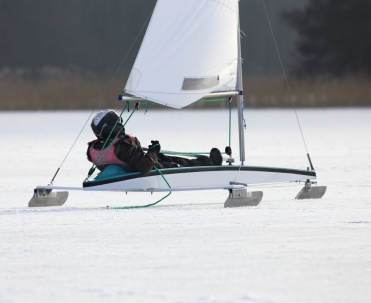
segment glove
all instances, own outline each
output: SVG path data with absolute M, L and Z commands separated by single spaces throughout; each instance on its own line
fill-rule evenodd
M 148 151 L 154 151 L 157 155 L 160 151 L 161 147 L 159 141 L 153 140 L 151 142 L 152 144 L 148 146 Z
M 228 147 L 225 147 L 225 153 L 229 156 L 233 155 L 232 154 L 232 151 L 230 146 L 226 146 Z

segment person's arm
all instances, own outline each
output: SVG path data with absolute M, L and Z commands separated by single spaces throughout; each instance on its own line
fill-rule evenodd
M 117 143 L 115 148 L 115 152 L 119 159 L 132 165 L 135 170 L 140 172 L 146 174 L 152 170 L 154 166 L 158 159 L 158 149 L 156 148 L 151 149 L 146 153 L 144 153 L 138 140 L 133 141 L 131 138 L 125 137 Z
M 94 141 L 88 142 L 88 147 L 86 153 L 88 161 L 92 162 L 91 156 L 89 151 L 91 146 L 94 144 L 95 140 Z

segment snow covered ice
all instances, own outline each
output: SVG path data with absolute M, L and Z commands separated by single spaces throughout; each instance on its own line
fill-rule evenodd
M 0 152 L 2 163 L 0 213 L 0 302 L 143 302 L 212 303 L 247 302 L 277 303 L 296 302 L 370 302 L 371 292 L 371 109 L 303 109 L 298 112 L 307 146 L 318 175 L 319 185 L 328 185 L 324 199 L 300 201 L 293 199 L 303 185 L 252 188 L 265 191 L 260 206 L 228 209 L 222 208 L 227 195 L 226 190 L 174 193 L 156 206 L 144 209 L 120 210 L 106 210 L 105 205 L 141 205 L 156 201 L 166 194 L 141 194 L 72 192 L 64 207 L 40 208 L 26 208 L 35 186 L 48 183 L 64 159 L 77 135 L 91 113 L 87 111 L 57 112 L 0 112 L 0 123 L 3 142 Z M 207 151 L 216 146 L 223 150 L 228 142 L 228 114 L 225 110 L 191 111 L 150 111 L 145 115 L 139 110 L 128 123 L 126 132 L 135 134 L 146 147 L 152 138 L 159 140 L 164 150 Z M 246 110 L 246 164 L 253 165 L 304 168 L 308 165 L 306 153 L 292 110 Z M 88 141 L 94 138 L 88 126 L 71 151 L 56 178 L 55 185 L 80 186 L 90 167 L 85 155 Z M 232 141 L 233 155 L 238 159 L 236 124 L 233 120 Z

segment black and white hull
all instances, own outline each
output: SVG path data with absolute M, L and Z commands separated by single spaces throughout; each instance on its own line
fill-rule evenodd
M 127 173 L 120 166 L 112 165 L 103 170 L 95 179 L 83 182 L 83 188 L 87 190 L 132 191 L 172 191 L 229 188 L 234 184 L 252 185 L 272 183 L 303 181 L 315 179 L 316 175 L 315 171 L 281 168 L 230 165 L 222 166 L 187 167 L 177 168 L 171 168 L 151 171 L 150 173 L 145 175 L 138 173 Z

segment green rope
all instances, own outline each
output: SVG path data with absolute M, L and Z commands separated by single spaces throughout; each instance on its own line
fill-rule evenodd
M 159 153 L 166 155 L 175 155 L 184 156 L 195 157 L 203 155 L 208 155 L 211 153 L 209 152 L 179 152 L 173 151 L 161 150 L 161 152 Z M 221 154 L 225 154 L 225 152 L 221 152 Z M 143 148 L 143 150 L 146 150 L 146 148 Z
M 107 209 L 119 210 L 126 209 L 130 209 L 147 208 L 153 206 L 159 203 L 169 196 L 172 192 L 169 192 L 168 194 L 159 200 L 153 203 L 145 205 L 129 206 L 106 206 Z
M 170 190 L 170 192 L 159 200 L 153 203 L 148 204 L 144 205 L 128 206 L 106 206 L 107 209 L 121 210 L 122 209 L 130 209 L 147 208 L 153 206 L 159 203 L 168 197 L 172 192 Z M 171 189 L 171 187 L 167 180 L 163 175 L 160 170 L 156 167 L 154 167 L 156 170 L 162 177 L 170 189 Z
M 231 102 L 228 103 L 229 107 L 229 145 L 228 145 L 230 148 L 231 144 L 231 118 L 232 120 L 231 116 L 232 110 Z
M 108 151 L 110 146 L 114 143 L 115 139 L 119 136 L 127 123 L 138 108 L 137 104 L 134 109 L 123 125 L 119 132 L 116 135 L 108 146 L 109 147 L 104 151 L 104 148 L 105 150 L 107 144 L 110 139 L 113 132 L 119 120 L 118 118 L 114 126 L 109 134 L 102 147 L 98 154 L 97 159 L 97 164 L 95 164 L 94 162 L 91 167 L 86 178 L 86 180 L 93 174 L 97 166 L 102 160 L 106 155 Z M 120 114 L 120 118 L 127 107 L 129 111 L 130 105 L 130 101 L 127 101 L 123 109 Z M 104 152 L 103 154 L 102 155 L 103 150 Z
M 202 99 L 195 102 L 198 103 L 204 103 L 217 102 L 226 101 L 230 99 L 228 98 L 224 98 L 220 99 L 206 99 L 202 100 Z
M 176 155 L 205 155 L 210 153 L 208 152 L 179 152 L 173 151 L 161 150 L 162 155 L 163 154 Z
M 115 129 L 117 124 L 118 124 L 119 119 L 117 119 L 115 123 L 103 145 L 99 153 L 98 152 L 97 160 L 98 165 L 106 155 L 108 151 L 108 147 L 106 150 L 102 155 L 102 153 L 111 137 L 112 134 Z M 123 128 L 121 128 L 120 133 L 119 131 L 108 146 L 109 147 L 113 144 L 114 140 L 118 137 L 121 132 Z M 124 110 L 125 110 L 126 106 L 125 106 L 120 115 L 120 117 L 121 117 Z M 94 163 L 93 166 L 95 165 Z
M 151 107 L 152 105 L 153 107 L 153 103 L 152 102 L 148 102 L 146 105 L 145 115 L 147 113 Z
M 224 102 L 229 100 L 229 98 L 220 98 L 216 99 L 201 99 L 193 103 L 203 103 L 220 102 Z M 146 112 L 152 107 L 157 106 L 161 106 L 163 105 L 154 102 L 148 101 L 150 102 L 142 102 L 143 105 L 146 106 Z
M 128 206 L 111 206 L 107 205 L 106 208 L 115 210 L 130 209 L 147 208 L 155 205 L 159 203 L 168 197 L 173 192 L 171 191 L 169 193 L 156 202 L 144 205 Z M 205 154 L 209 154 L 206 152 L 181 152 L 163 151 L 167 154 L 182 155 L 190 155 Z M 231 144 L 231 115 L 232 107 L 230 102 L 228 102 L 229 108 L 229 147 Z M 201 103 L 206 102 L 217 102 L 230 100 L 231 99 L 218 99 L 200 100 L 196 101 Z M 171 189 L 171 186 L 158 168 L 154 167 L 164 180 L 170 189 Z M 123 126 L 124 127 L 127 123 L 137 108 L 137 105 Z M 130 101 L 127 101 L 125 106 L 120 115 L 120 118 L 126 107 L 126 106 L 130 106 Z M 148 101 L 146 113 L 150 107 L 152 103 Z M 103 146 L 101 151 L 103 150 L 108 140 L 107 139 Z M 89 177 L 92 170 L 94 166 L 94 163 L 89 172 Z M 118 133 L 114 139 L 116 139 L 119 134 Z M 112 130 L 108 138 L 111 136 Z

